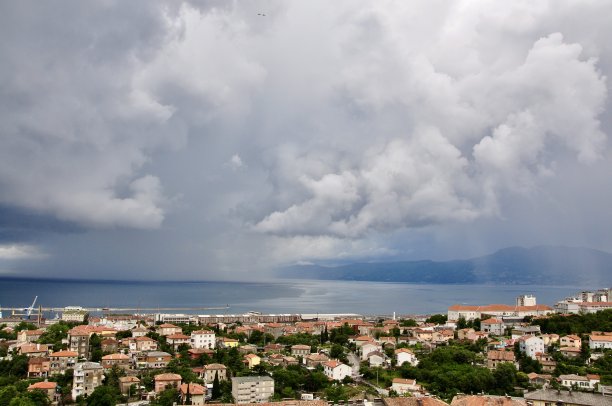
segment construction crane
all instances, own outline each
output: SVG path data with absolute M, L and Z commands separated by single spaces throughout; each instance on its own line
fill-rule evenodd
M 30 306 L 29 308 L 24 309 L 25 315 L 26 318 L 29 319 L 31 315 L 38 297 L 39 296 L 35 296 L 34 300 Z

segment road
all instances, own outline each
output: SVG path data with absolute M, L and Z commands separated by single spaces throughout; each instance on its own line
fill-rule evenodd
M 360 359 L 355 353 L 351 352 L 347 356 L 348 359 L 353 371 L 352 372 L 353 379 L 357 382 L 363 384 L 372 388 L 376 390 L 378 394 L 385 397 L 389 397 L 389 391 L 372 384 L 362 378 L 359 372 L 360 366 Z

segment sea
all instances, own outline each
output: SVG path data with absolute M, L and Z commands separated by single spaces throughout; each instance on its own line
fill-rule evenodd
M 146 282 L 20 279 L 0 278 L 0 308 L 13 307 L 26 308 L 38 296 L 36 306 L 55 308 L 67 306 L 78 306 L 96 308 L 198 308 L 180 313 L 208 314 L 240 314 L 250 311 L 276 314 L 289 313 L 328 314 L 349 313 L 365 315 L 413 315 L 446 313 L 448 307 L 454 304 L 480 305 L 489 304 L 514 304 L 517 296 L 525 294 L 535 295 L 539 304 L 553 305 L 558 301 L 584 290 L 597 289 L 598 287 L 514 285 L 495 285 L 421 284 L 378 282 L 310 280 L 277 280 L 270 282 L 221 282 L 217 281 L 179 282 Z M 210 307 L 223 309 L 205 309 Z

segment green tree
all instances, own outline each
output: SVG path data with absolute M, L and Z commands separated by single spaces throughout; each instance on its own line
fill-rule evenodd
M 5 386 L 4 388 L 0 388 L 0 406 L 9 406 L 10 403 L 13 398 L 17 397 L 18 393 L 17 389 L 12 385 L 8 385 L 10 386 Z
M 436 315 L 432 315 L 428 318 L 426 320 L 427 323 L 444 324 L 446 323 L 448 318 L 447 315 L 439 314 L 434 314 Z
M 221 389 L 218 374 L 216 371 L 215 376 L 213 381 L 212 392 L 212 399 L 217 399 L 221 397 Z
M 348 394 L 344 386 L 336 384 L 334 384 L 325 389 L 325 398 L 329 401 L 336 403 L 340 401 L 348 401 Z
M 103 385 L 102 386 L 98 386 L 86 400 L 88 406 L 112 406 L 116 405 L 120 397 L 119 389 L 111 386 Z
M 174 388 L 170 388 L 165 390 L 158 394 L 154 400 L 149 404 L 152 406 L 173 406 L 174 403 L 179 401 L 179 394 L 178 390 Z

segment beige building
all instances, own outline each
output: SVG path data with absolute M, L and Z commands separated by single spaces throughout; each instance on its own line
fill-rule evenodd
M 232 377 L 232 394 L 236 403 L 261 403 L 268 402 L 274 393 L 274 381 L 271 377 L 265 376 L 246 376 L 242 377 Z
M 225 365 L 216 363 L 211 364 L 204 366 L 204 381 L 207 383 L 213 383 L 215 376 L 218 376 L 218 380 L 221 381 L 227 380 L 227 369 Z
M 192 405 L 201 406 L 205 404 L 205 400 L 207 392 L 207 387 L 194 383 L 190 383 L 188 384 L 181 384 L 180 389 L 181 402 L 184 404 L 188 404 Z M 189 401 L 189 403 L 186 402 Z
M 56 394 L 57 384 L 56 382 L 51 382 L 46 381 L 42 382 L 39 382 L 32 384 L 26 390 L 31 391 L 40 390 L 46 393 L 49 399 L 52 403 L 56 398 Z
M 261 360 L 261 358 L 255 354 L 248 354 L 244 356 L 244 362 L 248 367 L 250 369 L 254 368 L 255 366 L 260 364 Z
M 163 374 L 155 375 L 154 379 L 155 383 L 154 389 L 155 393 L 159 393 L 165 390 L 168 386 L 178 388 L 180 387 L 182 381 L 182 377 L 180 375 L 172 373 L 165 373 Z
M 310 354 L 311 352 L 311 347 L 307 345 L 304 345 L 299 344 L 291 346 L 291 354 L 296 357 L 301 356 L 303 357 Z
M 58 352 L 51 353 L 49 357 L 50 359 L 50 374 L 64 374 L 67 369 L 73 369 L 77 361 L 78 357 L 77 352 L 71 351 L 56 351 Z
M 134 385 L 137 387 L 140 385 L 140 380 L 138 377 L 132 376 L 126 376 L 122 377 L 119 377 L 119 386 L 120 390 L 123 395 L 128 395 L 133 394 L 136 392 L 132 392 L 130 388 Z
M 104 368 L 99 363 L 91 362 L 84 362 L 75 364 L 73 380 L 72 399 L 76 401 L 77 397 L 80 396 L 91 395 L 97 386 L 102 385 L 104 378 Z
M 123 369 L 129 369 L 131 364 L 131 358 L 127 355 L 120 353 L 114 354 L 109 354 L 102 357 L 101 362 L 102 366 L 107 369 L 111 368 L 115 365 Z

